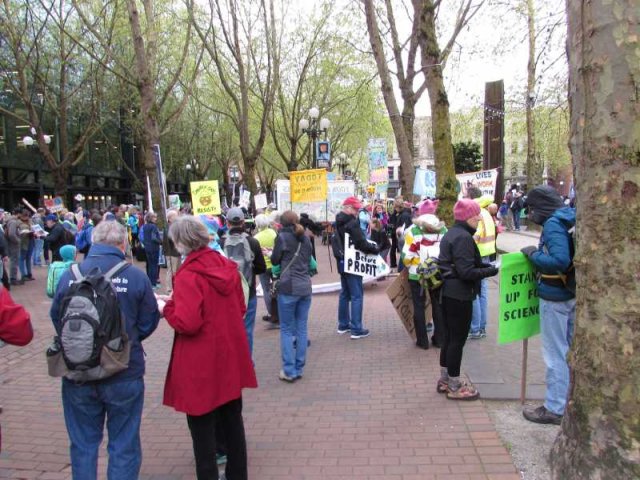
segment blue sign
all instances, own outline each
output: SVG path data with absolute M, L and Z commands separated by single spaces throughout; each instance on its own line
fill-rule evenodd
M 321 168 L 330 169 L 331 165 L 330 148 L 330 143 L 328 140 L 316 141 L 316 155 L 317 163 L 316 168 Z
M 413 194 L 424 198 L 425 197 L 436 198 L 436 175 L 435 171 L 419 168 L 418 167 L 415 174 L 413 190 Z

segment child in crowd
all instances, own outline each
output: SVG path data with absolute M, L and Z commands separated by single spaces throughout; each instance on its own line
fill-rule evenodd
M 47 284 L 47 296 L 53 299 L 60 279 L 62 275 L 76 260 L 76 247 L 72 245 L 65 245 L 60 248 L 60 254 L 63 261 L 56 261 L 49 265 Z
M 370 222 L 371 228 L 371 240 L 376 243 L 380 251 L 380 255 L 386 262 L 389 251 L 390 251 L 391 245 L 389 238 L 386 233 L 386 230 L 382 224 L 381 220 L 375 218 Z

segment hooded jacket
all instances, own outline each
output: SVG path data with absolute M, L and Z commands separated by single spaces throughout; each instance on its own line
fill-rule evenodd
M 573 239 L 569 231 L 575 224 L 575 209 L 568 207 L 563 207 L 558 209 L 544 222 L 538 250 L 530 255 L 530 259 L 539 273 L 550 275 L 567 272 L 573 261 Z M 559 282 L 550 282 L 541 278 L 538 283 L 538 293 L 540 298 L 551 301 L 564 301 L 572 299 L 576 296 Z
M 126 320 L 126 329 L 131 345 L 130 359 L 128 368 L 100 382 L 101 383 L 113 383 L 141 378 L 145 371 L 144 352 L 140 341 L 151 335 L 158 325 L 159 315 L 156 301 L 151 284 L 146 274 L 132 264 L 125 267 L 111 279 L 116 288 L 118 301 L 122 314 Z M 102 272 L 106 272 L 124 259 L 124 254 L 118 248 L 103 244 L 93 244 L 85 260 L 78 265 L 83 276 L 96 267 Z M 51 308 L 50 315 L 57 333 L 60 333 L 61 323 L 60 304 L 72 280 L 72 275 L 70 271 L 66 271 L 60 278 Z
M 205 247 L 189 254 L 175 275 L 173 295 L 164 308 L 164 316 L 176 333 L 166 378 L 163 404 L 190 415 L 203 415 L 230 401 L 241 397 L 243 388 L 257 388 L 257 382 L 252 362 L 243 320 L 246 310 L 237 264 L 209 248 Z
M 15 303 L 6 289 L 0 286 L 0 340 L 12 345 L 23 346 L 28 344 L 33 339 L 33 330 L 29 314 L 23 306 Z
M 494 275 L 499 271 L 492 266 L 483 262 L 476 244 L 472 235 L 476 232 L 466 222 L 456 221 L 453 227 L 445 233 L 440 243 L 440 249 L 439 262 L 443 277 L 442 295 L 448 297 L 463 301 L 473 301 L 480 291 L 480 280 Z

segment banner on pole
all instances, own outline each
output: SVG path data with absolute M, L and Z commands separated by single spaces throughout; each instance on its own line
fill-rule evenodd
M 369 184 L 375 187 L 375 193 L 382 194 L 386 194 L 388 187 L 389 178 L 388 169 L 387 146 L 386 138 L 371 138 L 368 142 L 369 178 Z
M 294 171 L 290 172 L 291 200 L 294 203 L 325 201 L 327 198 L 327 171 L 324 169 L 313 169 L 315 170 Z
M 218 180 L 210 180 L 208 181 L 204 181 L 190 182 L 193 215 L 207 214 L 208 215 L 217 215 L 221 213 Z
M 64 205 L 63 200 L 61 197 L 55 197 L 53 198 L 49 198 L 44 200 L 44 202 L 45 208 L 52 212 L 58 212 L 64 209 Z
M 354 196 L 355 188 L 355 183 L 351 180 L 339 180 L 327 182 L 328 195 L 326 200 L 315 202 L 291 203 L 290 196 L 290 184 L 289 180 L 280 179 L 276 181 L 276 201 L 278 210 L 282 212 L 290 209 L 298 213 L 307 213 L 310 217 L 316 221 L 327 221 L 331 222 L 335 221 L 335 216 L 342 210 L 342 203 L 347 197 Z
M 152 144 L 152 152 L 154 159 L 155 164 L 158 177 L 158 181 L 160 190 L 160 197 L 162 212 L 166 212 L 167 208 L 167 196 L 166 181 L 163 169 L 162 161 L 160 151 L 160 144 Z M 164 216 L 167 213 L 163 213 Z
M 499 318 L 498 341 L 501 344 L 525 339 L 540 333 L 540 324 L 539 301 L 537 290 L 536 272 L 532 264 L 524 254 L 518 252 L 501 255 L 499 302 Z
M 414 194 L 423 198 L 425 197 L 436 198 L 436 176 L 435 171 L 421 168 L 417 168 L 415 173 L 413 191 Z
M 385 275 L 389 273 L 389 267 L 379 254 L 366 254 L 356 249 L 348 233 L 345 233 L 344 246 L 344 272 L 364 277 L 377 277 Z

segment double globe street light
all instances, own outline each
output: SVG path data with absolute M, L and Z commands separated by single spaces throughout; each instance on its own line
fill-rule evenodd
M 341 175 L 344 177 L 348 171 L 347 169 L 351 163 L 351 159 L 347 157 L 346 153 L 341 153 L 338 157 L 338 162 L 337 164 Z
M 319 113 L 319 109 L 315 107 L 310 108 L 308 113 L 309 119 L 304 118 L 299 121 L 299 127 L 302 132 L 308 135 L 312 142 L 311 148 L 312 150 L 312 165 L 314 169 L 318 168 L 317 147 L 317 140 L 322 133 L 326 136 L 328 129 L 332 123 L 326 118 L 322 118 L 318 121 Z M 322 168 L 330 168 L 330 165 L 323 165 Z

